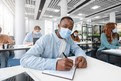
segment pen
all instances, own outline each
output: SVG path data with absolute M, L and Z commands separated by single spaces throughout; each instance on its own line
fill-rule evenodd
M 67 58 L 67 57 L 64 53 L 63 51 L 63 53 L 64 57 Z

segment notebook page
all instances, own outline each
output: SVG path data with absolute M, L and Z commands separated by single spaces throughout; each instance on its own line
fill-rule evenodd
M 45 70 L 41 73 L 45 74 L 55 76 L 62 78 L 68 79 L 71 80 L 75 77 L 74 76 L 76 69 L 74 65 L 70 71 L 62 71 L 50 70 Z M 70 58 L 74 60 L 76 60 L 74 58 Z M 75 62 L 76 61 L 74 61 L 74 62 Z

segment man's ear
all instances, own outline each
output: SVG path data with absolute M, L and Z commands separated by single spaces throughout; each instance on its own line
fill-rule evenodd
M 58 28 L 60 28 L 60 24 L 58 24 Z

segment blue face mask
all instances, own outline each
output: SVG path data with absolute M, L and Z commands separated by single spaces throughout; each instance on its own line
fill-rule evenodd
M 70 37 L 71 33 L 71 32 L 72 31 L 67 28 L 65 28 L 61 27 L 60 32 L 59 32 L 61 37 L 65 39 L 69 37 Z
M 39 32 L 34 32 L 34 34 L 38 35 L 39 34 L 41 33 Z
M 113 33 L 117 33 L 117 28 L 116 28 L 112 30 Z

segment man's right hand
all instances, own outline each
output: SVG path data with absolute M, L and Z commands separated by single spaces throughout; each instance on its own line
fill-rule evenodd
M 56 70 L 64 71 L 65 70 L 70 70 L 72 68 L 73 64 L 73 60 L 66 58 L 62 59 L 59 59 L 57 62 L 56 66 Z

